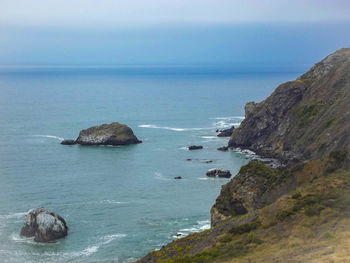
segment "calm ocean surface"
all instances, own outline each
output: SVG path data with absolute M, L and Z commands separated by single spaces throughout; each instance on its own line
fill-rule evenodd
M 81 69 L 29 69 L 20 72 L 15 69 L 0 71 L 0 262 L 125 262 L 132 261 L 176 238 L 177 232 L 183 235 L 210 228 L 209 211 L 226 179 L 209 179 L 204 175 L 208 169 L 216 167 L 229 169 L 233 175 L 249 160 L 249 156 L 234 151 L 220 152 L 215 149 L 227 143 L 228 138 L 217 138 L 214 130 L 240 124 L 244 115 L 244 105 L 248 100 L 260 101 L 272 92 L 279 83 L 296 78 L 305 68 L 293 73 L 236 73 L 229 71 L 194 68 L 132 68 L 102 69 L 91 68 Z M 130 126 L 139 139 L 143 140 L 142 144 L 124 147 L 89 147 L 60 145 L 61 138 L 76 138 L 80 130 L 88 127 L 118 121 Z M 19 235 L 26 211 L 41 206 L 51 209 L 65 218 L 70 229 L 68 237 L 55 243 L 37 244 L 30 239 L 23 239 Z M 193 144 L 204 145 L 204 150 L 189 151 L 184 148 Z M 173 180 L 174 176 L 182 176 L 184 180 Z M 202 163 L 203 160 L 213 160 L 213 163 Z M 190 157 L 194 161 L 185 161 Z

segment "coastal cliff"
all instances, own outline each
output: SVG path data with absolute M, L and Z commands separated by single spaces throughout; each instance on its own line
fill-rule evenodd
M 231 147 L 239 147 L 249 149 L 264 156 L 277 158 L 286 163 L 293 164 L 301 161 L 318 159 L 336 149 L 350 149 L 350 91 L 349 87 L 350 79 L 350 48 L 338 50 L 315 65 L 311 69 L 296 80 L 282 84 L 265 100 L 259 103 L 249 103 L 246 107 L 246 118 L 238 128 L 234 130 L 228 144 Z
M 263 156 L 277 158 L 286 165 L 277 169 L 268 166 L 258 161 L 253 161 L 242 167 L 237 175 L 232 180 L 222 187 L 221 192 L 211 210 L 211 229 L 176 240 L 142 258 L 138 262 L 284 262 L 350 262 L 350 157 L 350 48 L 339 50 L 325 58 L 296 80 L 282 84 L 265 100 L 259 103 L 250 102 L 246 106 L 246 117 L 239 128 L 235 129 L 229 141 L 229 147 L 238 147 L 252 150 Z

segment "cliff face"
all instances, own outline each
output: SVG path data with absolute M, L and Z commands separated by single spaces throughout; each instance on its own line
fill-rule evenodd
M 343 149 L 350 149 L 350 48 L 336 51 L 314 66 L 306 73 L 296 80 L 282 84 L 265 100 L 259 103 L 249 103 L 246 107 L 246 117 L 238 129 L 234 130 L 229 142 L 229 147 L 240 147 L 249 149 L 262 155 L 277 158 L 288 164 L 292 164 L 301 161 L 318 159 L 334 150 Z

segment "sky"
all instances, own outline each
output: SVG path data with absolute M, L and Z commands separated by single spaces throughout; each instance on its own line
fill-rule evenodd
M 309 63 L 321 58 L 338 48 L 350 46 L 350 0 L 296 0 L 292 1 L 280 0 L 0 0 L 0 65 L 94 65 L 145 64 L 219 64 L 260 63 L 264 64 L 283 63 Z

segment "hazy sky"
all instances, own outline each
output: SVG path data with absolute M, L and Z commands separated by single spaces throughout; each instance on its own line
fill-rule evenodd
M 149 25 L 170 24 L 227 24 L 238 23 L 271 22 L 339 21 L 350 19 L 350 0 L 345 0 L 0 0 L 0 24 L 35 26 L 82 27 L 141 27 Z
M 350 45 L 350 0 L 189 0 L 0 0 L 0 64 L 83 64 L 182 63 L 235 63 L 250 62 L 269 63 L 285 61 L 292 63 L 308 63 L 338 48 Z

